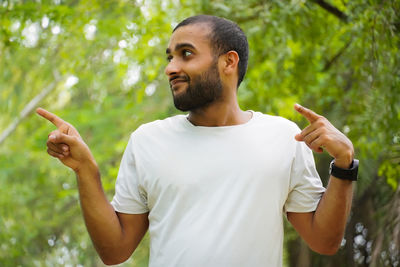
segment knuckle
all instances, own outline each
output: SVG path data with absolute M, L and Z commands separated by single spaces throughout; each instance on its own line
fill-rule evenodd
M 321 127 L 325 126 L 325 121 L 323 119 L 319 118 L 319 120 L 318 118 L 316 122 L 317 126 Z
M 52 149 L 47 149 L 47 153 L 51 156 L 55 157 L 55 155 L 54 151 L 50 150 Z

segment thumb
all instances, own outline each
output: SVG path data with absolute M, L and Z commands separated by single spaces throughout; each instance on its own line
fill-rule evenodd
M 59 132 L 53 132 L 49 137 L 49 141 L 53 142 L 54 143 L 62 143 L 66 144 L 70 146 L 72 146 L 76 144 L 78 140 L 77 139 L 75 136 L 70 136 L 66 134 Z
M 294 138 L 295 138 L 295 140 L 299 141 L 303 141 L 303 139 L 301 133 L 297 133 L 299 134 L 296 134 Z

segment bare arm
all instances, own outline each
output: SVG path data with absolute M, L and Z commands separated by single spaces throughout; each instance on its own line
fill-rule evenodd
M 63 164 L 72 169 L 76 173 L 81 207 L 87 228 L 96 249 L 105 264 L 115 264 L 120 263 L 129 258 L 137 246 L 147 230 L 148 226 L 148 214 L 124 214 L 115 212 L 112 206 L 108 201 L 102 187 L 99 170 L 96 162 L 89 148 L 84 142 L 75 128 L 70 124 L 53 114 L 43 109 L 38 108 L 37 113 L 54 124 L 58 129 L 50 133 L 47 143 L 48 150 L 48 154 L 59 159 Z
M 352 199 L 352 182 L 331 176 L 326 190 L 315 212 L 301 213 L 288 212 L 287 217 L 296 230 L 311 248 L 318 253 L 331 255 L 336 253 L 339 247 L 344 234 L 347 219 L 350 212 Z M 325 118 L 317 114 L 310 110 L 300 106 L 295 106 L 295 109 L 309 120 L 310 124 L 299 134 L 295 137 L 297 141 L 304 141 L 310 148 L 319 153 L 325 149 L 331 156 L 335 158 L 335 165 L 342 168 L 349 168 L 352 162 L 354 155 L 354 150 L 351 141 L 343 134 L 339 131 Z
M 321 254 L 332 255 L 336 253 L 341 243 L 344 234 L 347 218 L 350 212 L 352 197 L 352 188 L 351 181 L 345 181 L 332 177 L 331 176 L 327 190 L 324 194 L 315 212 L 301 213 L 288 212 L 287 217 L 296 230 L 312 250 Z

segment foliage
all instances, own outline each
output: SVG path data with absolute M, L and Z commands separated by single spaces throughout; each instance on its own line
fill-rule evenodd
M 103 185 L 111 200 L 119 162 L 130 133 L 142 123 L 175 114 L 163 69 L 166 63 L 164 51 L 173 26 L 183 18 L 199 13 L 223 16 L 238 22 L 248 36 L 250 47 L 249 73 L 238 91 L 241 107 L 288 117 L 304 127 L 305 123 L 293 110 L 293 104 L 299 102 L 325 116 L 352 139 L 361 163 L 360 180 L 357 185 L 353 211 L 343 246 L 338 255 L 330 258 L 313 254 L 302 245 L 292 229 L 287 225 L 286 248 L 287 265 L 299 266 L 308 262 L 311 266 L 365 266 L 399 266 L 400 230 L 399 200 L 400 154 L 400 55 L 399 51 L 400 5 L 398 1 L 271 1 L 251 0 L 179 1 L 153 0 L 19 1 L 0 1 L 0 132 L 17 119 L 24 107 L 47 86 L 52 85 L 50 94 L 40 102 L 41 106 L 49 109 L 75 125 L 91 148 L 101 168 Z M 22 122 L 0 147 L 0 261 L 2 266 L 101 265 L 91 245 L 81 216 L 73 174 L 45 153 L 45 140 L 54 127 L 32 114 Z M 147 237 L 128 264 L 135 266 L 147 266 Z M 316 155 L 319 170 L 324 181 L 329 158 L 325 155 Z

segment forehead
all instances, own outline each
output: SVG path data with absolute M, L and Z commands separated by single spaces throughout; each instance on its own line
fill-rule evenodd
M 209 38 L 211 31 L 210 25 L 206 23 L 198 23 L 182 26 L 175 30 L 171 36 L 168 46 L 168 51 L 174 51 L 177 45 L 184 44 L 189 44 L 198 49 L 203 49 L 210 46 L 210 42 Z

